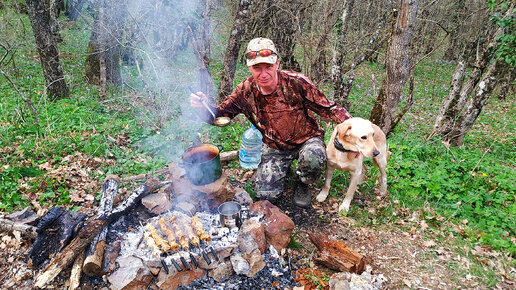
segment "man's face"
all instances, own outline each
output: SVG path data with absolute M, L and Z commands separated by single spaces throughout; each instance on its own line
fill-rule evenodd
M 259 63 L 249 67 L 250 71 L 254 78 L 258 83 L 260 87 L 264 87 L 272 88 L 276 86 L 278 81 L 277 76 L 277 72 L 279 64 L 279 59 L 275 64 L 263 63 Z

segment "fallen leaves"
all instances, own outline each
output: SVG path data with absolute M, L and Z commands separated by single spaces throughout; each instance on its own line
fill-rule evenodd
M 301 288 L 305 290 L 318 289 L 329 289 L 329 285 L 326 278 L 324 273 L 316 269 L 312 268 L 299 268 L 294 274 L 295 281 L 300 283 L 304 288 Z

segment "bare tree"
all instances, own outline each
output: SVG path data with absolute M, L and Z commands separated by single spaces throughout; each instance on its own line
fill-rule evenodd
M 85 74 L 88 82 L 94 84 L 100 84 L 101 80 L 101 70 L 105 70 L 105 79 L 107 83 L 118 85 L 122 84 L 119 60 L 119 55 L 122 31 L 122 27 L 125 5 L 114 0 L 98 0 L 95 5 L 94 22 L 88 48 L 88 52 L 85 63 Z M 104 59 L 104 67 L 101 68 L 101 54 Z M 100 9 L 103 9 L 103 13 L 100 13 Z M 104 15 L 104 17 L 99 16 Z
M 250 7 L 250 13 L 251 17 L 246 32 L 245 38 L 248 40 L 258 37 L 266 37 L 272 39 L 280 55 L 281 61 L 281 67 L 284 69 L 291 69 L 300 72 L 301 66 L 295 58 L 294 51 L 298 37 L 300 32 L 298 28 L 302 26 L 305 11 L 308 5 L 309 0 L 286 0 L 276 1 L 268 0 L 266 1 L 254 1 Z
M 209 68 L 211 51 L 210 50 L 210 25 L 212 9 L 212 0 L 203 0 L 204 2 L 202 14 L 202 19 L 201 23 L 189 22 L 188 27 L 192 42 L 194 53 L 197 59 L 200 80 L 201 90 L 208 96 L 213 97 L 215 89 Z
M 49 15 L 43 2 L 34 0 L 27 0 L 26 3 L 30 21 L 33 31 L 45 78 L 47 86 L 47 93 L 52 99 L 69 98 L 69 90 L 65 80 L 59 59 L 59 53 L 57 47 L 56 39 L 51 28 L 51 21 Z
M 466 82 L 464 84 L 465 65 L 462 60 L 459 62 L 452 78 L 452 86 L 447 99 L 445 99 L 435 122 L 433 131 L 427 138 L 440 134 L 444 144 L 458 146 L 462 145 L 465 136 L 475 122 L 489 97 L 504 66 L 503 62 L 495 59 L 493 62 L 494 51 L 498 38 L 503 32 L 503 28 L 499 27 L 497 30 L 488 29 L 488 36 L 473 67 L 473 71 L 470 74 Z M 513 17 L 514 2 L 506 8 L 505 17 Z
M 251 0 L 240 0 L 235 14 L 236 14 L 231 30 L 227 46 L 224 55 L 222 67 L 222 72 L 218 94 L 218 99 L 221 100 L 233 91 L 233 87 L 235 71 L 242 40 L 245 32 L 245 26 L 249 18 L 249 5 L 251 4 Z
M 401 0 L 399 11 L 393 28 L 386 55 L 386 76 L 382 84 L 370 116 L 370 120 L 381 128 L 386 134 L 390 133 L 394 126 L 395 115 L 398 104 L 402 96 L 403 89 L 410 75 L 411 67 L 411 63 L 409 55 L 410 39 L 418 8 L 419 0 Z

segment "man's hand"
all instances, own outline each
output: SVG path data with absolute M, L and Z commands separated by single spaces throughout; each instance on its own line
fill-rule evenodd
M 208 101 L 208 99 L 204 93 L 199 91 L 199 92 L 190 94 L 190 101 L 191 107 L 199 109 L 204 107 L 201 101 L 201 97 L 206 104 Z

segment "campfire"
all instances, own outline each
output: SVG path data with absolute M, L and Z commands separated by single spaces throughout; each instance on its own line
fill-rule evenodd
M 192 184 L 179 164 L 171 163 L 166 180 L 150 179 L 113 208 L 113 204 L 118 191 L 119 179 L 114 176 L 106 178 L 97 215 L 88 219 L 83 216 L 74 218 L 77 235 L 70 234 L 67 242 L 61 242 L 62 246 L 43 251 L 38 245 L 51 244 L 55 236 L 39 235 L 31 252 L 34 267 L 43 267 L 36 278 L 36 287 L 44 287 L 69 265 L 73 263 L 70 285 L 79 285 L 80 273 L 99 278 L 104 277 L 110 288 L 115 289 L 146 288 L 153 284 L 160 288 L 174 289 L 223 288 L 229 285 L 233 287 L 262 287 L 266 285 L 274 285 L 281 288 L 294 288 L 295 282 L 292 273 L 294 269 L 286 250 L 294 225 L 291 219 L 268 201 L 253 202 L 244 189 L 230 184 L 227 176 L 222 173 L 218 179 L 208 184 Z M 55 232 L 51 225 L 63 214 L 54 214 L 45 224 L 38 226 L 38 232 Z M 56 223 L 62 228 L 69 227 L 70 223 Z

